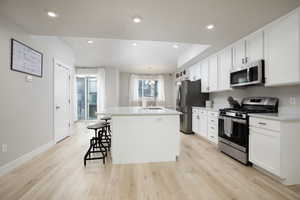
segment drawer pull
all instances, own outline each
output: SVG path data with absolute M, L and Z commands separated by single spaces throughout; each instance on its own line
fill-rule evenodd
M 212 138 L 214 138 L 214 136 L 209 136 Z
M 213 127 L 211 127 L 211 129 L 216 129 Z
M 259 122 L 258 124 L 260 125 L 264 125 L 265 126 L 267 124 L 263 122 Z

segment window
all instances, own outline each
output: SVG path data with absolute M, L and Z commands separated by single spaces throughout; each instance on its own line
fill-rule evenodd
M 138 91 L 139 97 L 143 97 L 156 98 L 158 95 L 158 81 L 156 80 L 139 80 L 138 85 Z
M 78 120 L 93 120 L 97 119 L 96 113 L 97 109 L 97 78 L 92 76 L 78 76 L 77 79 L 77 110 Z

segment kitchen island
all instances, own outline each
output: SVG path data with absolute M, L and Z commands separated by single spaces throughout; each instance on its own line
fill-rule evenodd
M 112 129 L 112 147 L 111 152 L 113 164 L 146 163 L 157 162 L 164 162 L 175 161 L 179 155 L 180 138 L 179 127 L 179 117 L 180 113 L 174 110 L 162 108 L 123 107 L 116 107 L 114 108 L 109 108 L 97 114 L 100 115 L 110 115 L 112 119 L 111 121 Z

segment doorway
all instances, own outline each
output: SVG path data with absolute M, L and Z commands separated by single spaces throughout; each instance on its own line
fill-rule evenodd
M 54 60 L 54 128 L 55 136 L 54 138 L 56 143 L 62 140 L 68 136 L 70 135 L 70 109 L 71 111 L 70 104 L 71 103 L 70 96 L 70 84 L 71 80 L 70 75 L 70 68 L 67 66 L 61 63 L 56 60 Z
M 76 78 L 77 90 L 77 112 L 78 120 L 96 120 L 97 118 L 96 111 L 97 113 L 97 77 L 95 76 L 79 76 L 79 74 Z

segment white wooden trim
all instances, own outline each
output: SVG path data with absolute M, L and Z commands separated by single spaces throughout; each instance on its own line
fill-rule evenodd
M 46 151 L 50 148 L 55 145 L 54 141 L 50 141 L 50 142 L 45 144 L 30 152 L 25 154 L 22 156 L 6 164 L 1 167 L 0 168 L 0 176 L 2 176 L 10 172 L 16 168 L 29 161 L 38 155 Z

